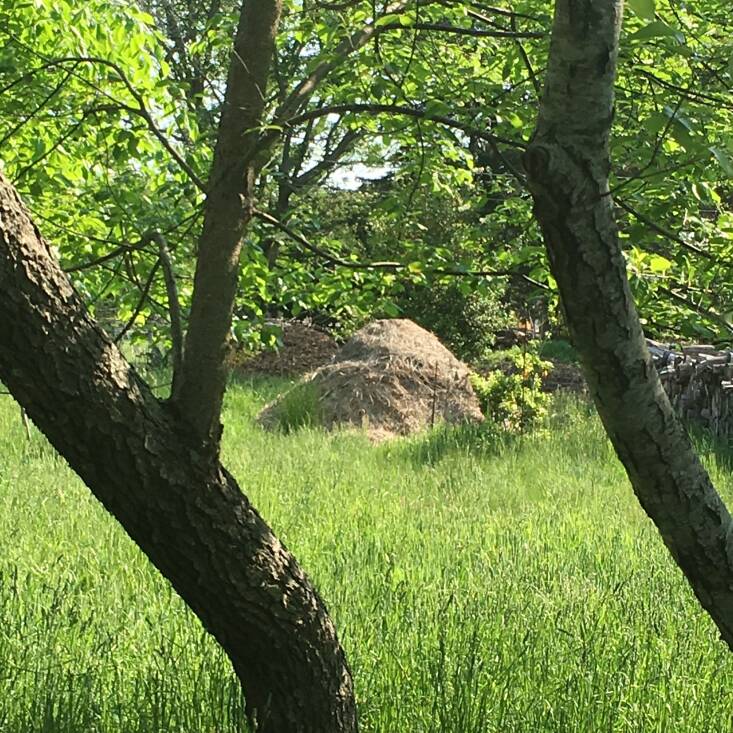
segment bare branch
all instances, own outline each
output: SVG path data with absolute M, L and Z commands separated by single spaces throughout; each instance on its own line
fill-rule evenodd
M 532 83 L 537 98 L 540 99 L 542 95 L 542 91 L 541 84 L 536 74 L 530 59 L 519 37 L 517 35 L 516 45 L 518 49 L 524 65 L 528 72 L 528 76 Z M 517 32 L 516 21 L 516 17 L 511 17 L 511 24 L 513 31 Z
M 733 110 L 733 104 L 730 104 L 724 97 L 710 94 L 686 87 L 680 86 L 661 78 L 649 71 L 645 70 L 639 70 L 639 73 L 654 83 L 662 87 L 676 92 L 682 95 L 686 98 L 695 100 L 699 103 L 709 106 L 713 106 L 718 109 L 723 109 Z
M 664 286 L 660 286 L 659 290 L 680 305 L 702 316 L 718 326 L 726 332 L 733 333 L 733 325 L 719 314 L 695 303 L 695 302 Z
M 92 56 L 71 56 L 55 59 L 48 58 L 21 41 L 13 39 L 32 53 L 46 62 L 46 68 L 56 65 L 73 64 L 77 66 L 81 64 L 101 65 L 113 70 L 138 105 L 134 107 L 119 101 L 102 92 L 121 108 L 144 119 L 147 127 L 200 191 L 206 193 L 206 185 L 185 160 L 172 145 L 166 136 L 158 127 L 148 109 L 144 98 L 130 81 L 120 66 L 116 63 L 104 58 Z M 76 71 L 72 69 L 69 73 L 78 78 Z M 87 83 L 91 83 L 88 79 L 80 78 Z
M 514 39 L 540 39 L 546 37 L 547 34 L 543 32 L 528 32 L 513 30 L 485 30 L 477 28 L 468 28 L 439 23 L 430 23 L 418 22 L 406 26 L 399 23 L 393 23 L 382 25 L 377 28 L 377 32 L 392 31 L 409 31 L 420 30 L 477 37 L 505 38 Z
M 381 113 L 400 116 L 407 116 L 435 122 L 461 131 L 467 134 L 489 142 L 498 143 L 522 150 L 526 148 L 525 143 L 495 135 L 485 130 L 445 115 L 432 114 L 421 108 L 400 105 L 368 103 L 347 103 L 320 108 L 306 112 L 286 120 L 282 124 L 286 127 L 292 127 L 317 117 L 333 114 L 360 113 Z
M 486 13 L 498 15 L 510 18 L 520 18 L 537 22 L 543 22 L 540 17 L 527 14 L 508 9 L 501 8 L 484 4 L 479 2 L 469 2 L 468 5 L 477 10 Z M 475 17 L 479 15 L 474 11 L 467 11 Z M 447 4 L 453 4 L 448 0 Z M 461 4 L 461 0 L 459 0 L 459 4 Z
M 132 314 L 122 329 L 113 340 L 117 345 L 131 329 L 140 313 L 149 294 L 151 287 L 160 264 L 160 259 L 158 259 L 153 266 L 146 280 L 141 292 L 141 296 Z
M 278 125 L 284 120 L 293 116 L 306 104 L 320 84 L 334 69 L 339 67 L 349 56 L 366 45 L 380 30 L 371 23 L 365 26 L 342 41 L 334 49 L 312 72 L 295 87 L 288 97 L 275 112 L 273 124 Z M 409 2 L 391 3 L 385 10 L 385 14 L 397 13 L 403 11 L 409 6 Z
M 330 150 L 325 151 L 323 159 L 291 181 L 291 185 L 293 189 L 300 189 L 315 182 L 323 176 L 331 172 L 336 166 L 344 154 L 346 154 L 363 135 L 362 131 L 354 130 L 348 130 L 337 144 Z
M 145 235 L 158 244 L 159 260 L 162 265 L 166 287 L 170 320 L 173 362 L 172 367 L 172 378 L 171 395 L 174 400 L 180 388 L 181 372 L 183 360 L 183 332 L 181 311 L 176 280 L 165 236 L 158 231 Z
M 78 131 L 87 120 L 90 117 L 100 111 L 104 111 L 104 107 L 100 108 L 99 107 L 84 111 L 81 119 L 72 125 L 48 148 L 40 155 L 18 171 L 14 178 L 15 183 L 19 181 L 27 175 L 33 168 L 44 160 L 62 145 Z
M 133 244 L 121 243 L 116 246 L 112 251 L 95 259 L 76 265 L 64 269 L 64 272 L 69 273 L 77 272 L 89 269 L 107 262 L 117 257 L 126 252 L 143 251 L 153 238 L 148 235 L 144 235 L 139 242 Z
M 703 258 L 731 267 L 733 265 L 721 260 L 713 254 L 686 241 L 669 230 L 663 227 L 649 217 L 640 212 L 621 199 L 614 199 L 615 203 L 630 214 L 635 218 L 667 239 L 677 244 L 681 247 Z
M 27 124 L 42 110 L 46 107 L 49 102 L 61 91 L 73 74 L 74 68 L 71 71 L 67 71 L 62 79 L 37 105 L 29 114 L 0 139 L 0 149 L 4 145 Z

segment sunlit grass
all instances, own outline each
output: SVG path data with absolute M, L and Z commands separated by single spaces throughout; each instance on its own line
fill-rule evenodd
M 732 732 L 733 657 L 723 646 L 637 504 L 596 420 L 583 405 L 571 402 L 556 405 L 552 428 L 542 434 L 500 443 L 469 430 L 439 430 L 428 436 L 373 447 L 362 436 L 301 429 L 288 435 L 262 432 L 251 419 L 277 385 L 237 385 L 227 397 L 225 460 L 247 493 L 314 579 L 336 620 L 356 678 L 363 731 L 384 733 L 639 732 Z M 5 396 L 0 403 L 0 730 L 4 733 L 154 732 L 227 733 L 244 730 L 237 685 L 222 654 L 118 526 L 37 433 L 27 442 L 15 405 Z M 719 487 L 730 497 L 732 484 L 726 467 L 707 455 Z

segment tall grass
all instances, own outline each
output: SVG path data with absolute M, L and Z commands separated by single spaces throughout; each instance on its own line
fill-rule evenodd
M 225 421 L 225 460 L 241 485 L 314 579 L 336 620 L 355 675 L 363 731 L 386 733 L 732 732 L 733 656 L 724 648 L 636 502 L 595 418 L 579 403 L 556 404 L 552 430 L 511 442 L 498 442 L 466 430 L 438 430 L 421 438 L 374 446 L 357 434 L 327 434 L 307 427 L 287 435 L 262 432 L 251 419 L 278 385 L 248 384 L 230 390 Z M 27 442 L 15 406 L 5 397 L 0 404 L 0 731 L 7 733 L 55 732 L 228 733 L 245 730 L 237 684 L 222 654 L 147 561 L 37 433 Z M 709 448 L 705 458 L 724 494 L 732 495 L 728 469 Z

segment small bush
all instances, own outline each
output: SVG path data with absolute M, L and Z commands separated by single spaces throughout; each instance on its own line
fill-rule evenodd
M 547 376 L 552 367 L 551 363 L 542 360 L 538 355 L 531 352 L 509 352 L 504 363 L 504 369 L 495 369 L 485 376 L 475 373 L 471 374 L 471 381 L 480 403 L 482 411 L 488 420 L 500 426 L 508 433 L 523 433 L 537 426 L 547 415 L 551 396 L 542 391 L 542 379 Z

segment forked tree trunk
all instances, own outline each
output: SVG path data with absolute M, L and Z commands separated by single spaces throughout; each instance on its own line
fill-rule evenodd
M 686 432 L 674 414 L 649 355 L 626 276 L 624 259 L 619 244 L 609 186 L 609 137 L 613 111 L 613 91 L 623 0 L 557 0 L 546 84 L 535 135 L 524 158 L 537 215 L 546 243 L 553 273 L 558 283 L 567 321 L 599 413 L 617 453 L 625 467 L 640 502 L 658 528 L 670 552 L 687 577 L 700 602 L 716 623 L 724 640 L 733 649 L 733 526 L 731 517 L 694 452 Z
M 0 174 L 0 379 L 96 496 L 117 519 L 226 650 L 242 682 L 251 715 L 257 719 L 260 733 L 351 733 L 357 729 L 351 677 L 334 627 L 320 598 L 287 549 L 283 547 L 223 467 L 215 463 L 171 407 L 157 399 L 91 319 L 9 183 Z

